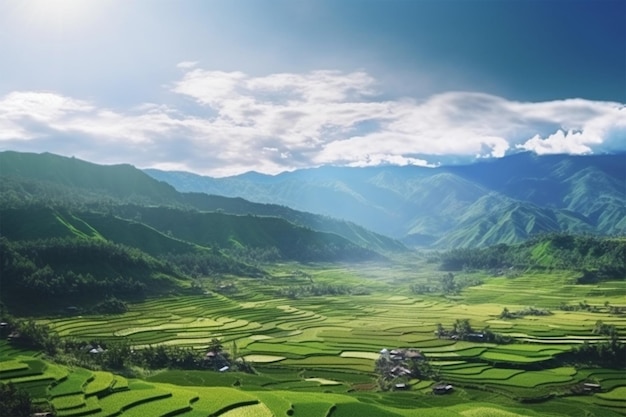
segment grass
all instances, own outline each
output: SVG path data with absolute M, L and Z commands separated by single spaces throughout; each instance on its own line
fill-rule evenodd
M 141 404 L 156 400 L 170 397 L 172 395 L 168 390 L 153 388 L 148 389 L 133 389 L 126 391 L 119 392 L 113 395 L 106 396 L 98 400 L 102 410 L 93 417 L 113 416 L 123 411 L 125 413 L 130 409 Z
M 265 404 L 260 403 L 258 404 L 245 405 L 227 411 L 223 413 L 217 414 L 221 417 L 274 417 L 273 413 L 269 409 Z
M 92 373 L 93 377 L 90 381 L 88 381 L 84 388 L 84 394 L 87 396 L 93 395 L 97 395 L 103 393 L 113 387 L 114 381 L 114 376 L 110 372 L 100 371 L 95 371 Z
M 623 402 L 623 406 L 626 406 L 626 386 L 621 386 L 616 388 L 615 388 L 610 391 L 606 393 L 602 393 L 598 394 L 598 397 L 603 399 L 613 401 L 611 400 Z M 626 384 L 626 381 L 623 382 Z
M 85 399 L 84 394 L 81 393 L 73 395 L 66 395 L 53 398 L 51 402 L 56 410 L 62 410 L 80 408 L 85 406 Z
M 340 417 L 344 415 L 410 416 L 421 415 L 518 417 L 548 415 L 556 416 L 594 414 L 611 416 L 625 405 L 621 398 L 626 387 L 621 371 L 603 369 L 579 370 L 560 365 L 559 357 L 582 341 L 601 338 L 591 332 L 597 319 L 614 325 L 622 338 L 626 331 L 626 315 L 610 315 L 603 304 L 626 305 L 623 298 L 612 296 L 612 287 L 620 294 L 626 294 L 623 282 L 608 282 L 591 286 L 570 286 L 571 273 L 526 274 L 514 279 L 459 272 L 462 279 L 480 278 L 485 284 L 468 288 L 452 298 L 434 294 L 417 295 L 410 292 L 410 283 L 427 282 L 440 273 L 423 264 L 418 268 L 391 268 L 373 264 L 337 266 L 297 265 L 318 284 L 348 281 L 370 290 L 368 295 L 315 296 L 296 299 L 276 298 L 276 291 L 289 285 L 294 264 L 273 265 L 274 278 L 236 280 L 239 293 L 229 296 L 215 294 L 165 297 L 131 305 L 128 313 L 110 316 L 50 317 L 41 319 L 63 337 L 85 339 L 126 337 L 137 350 L 152 343 L 205 349 L 212 338 L 220 338 L 227 350 L 236 341 L 240 354 L 256 367 L 258 375 L 171 370 L 155 373 L 142 383 L 106 372 L 71 369 L 53 364 L 0 341 L 0 382 L 15 381 L 40 399 L 52 399 L 64 415 L 107 416 L 124 411 L 122 415 L 163 415 L 176 412 L 185 417 L 264 415 Z M 456 385 L 454 395 L 434 396 L 431 392 L 432 381 L 412 379 L 410 394 L 375 392 L 374 364 L 382 348 L 411 347 L 421 350 L 444 380 Z M 501 345 L 440 339 L 433 334 L 438 322 L 447 328 L 461 318 L 467 318 L 475 329 L 489 328 L 513 338 L 514 343 Z M 598 381 L 606 391 L 589 398 L 570 397 L 550 399 L 520 412 L 516 398 L 535 399 L 556 393 L 565 393 L 571 385 L 588 380 Z M 504 306 L 513 311 L 529 306 L 551 309 L 552 315 L 503 320 L 498 317 Z M 599 307 L 597 312 L 582 311 L 568 312 L 558 310 L 560 303 L 576 304 L 582 300 Z
M 49 393 L 50 397 L 64 396 L 72 394 L 82 394 L 85 386 L 89 380 L 93 379 L 93 373 L 87 370 L 80 368 L 76 368 L 62 381 L 50 388 Z
M 178 414 L 192 409 L 191 403 L 199 398 L 196 392 L 172 386 L 165 387 L 161 386 L 170 392 L 171 396 L 164 398 L 160 398 L 153 401 L 148 401 L 124 411 L 124 417 L 139 417 L 152 416 L 157 417 Z
M 76 417 L 95 414 L 102 410 L 98 401 L 95 397 L 88 397 L 84 399 L 84 403 L 80 407 L 64 409 L 56 409 L 59 417 Z

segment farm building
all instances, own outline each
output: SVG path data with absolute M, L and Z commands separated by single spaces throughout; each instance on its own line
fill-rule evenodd
M 432 388 L 434 394 L 439 394 L 437 395 L 446 394 L 452 392 L 453 388 L 454 387 L 450 384 L 439 384 L 437 385 Z

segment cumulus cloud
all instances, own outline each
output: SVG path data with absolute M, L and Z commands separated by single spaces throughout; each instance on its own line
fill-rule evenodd
M 253 76 L 241 72 L 211 71 L 199 68 L 196 62 L 183 62 L 177 65 L 184 74 L 168 86 L 173 100 L 183 107 L 175 107 L 167 103 L 145 103 L 125 110 L 102 108 L 95 103 L 50 92 L 14 92 L 0 98 L 0 148 L 64 152 L 71 145 L 71 154 L 101 163 L 128 162 L 144 168 L 150 166 L 171 169 L 182 169 L 220 176 L 253 170 L 270 173 L 325 164 L 360 166 L 387 164 L 427 166 L 446 156 L 474 158 L 495 157 L 522 150 L 539 153 L 587 153 L 626 150 L 626 111 L 623 104 L 575 99 L 533 103 L 513 101 L 487 94 L 471 92 L 448 92 L 419 100 L 407 97 L 383 98 L 376 80 L 365 72 L 315 71 L 300 74 L 288 73 Z M 175 96 L 187 98 L 183 104 Z

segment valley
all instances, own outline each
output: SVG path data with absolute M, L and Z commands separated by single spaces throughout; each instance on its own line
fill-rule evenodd
M 186 417 L 304 416 L 309 417 L 375 416 L 530 417 L 590 416 L 607 417 L 626 415 L 626 241 L 622 234 L 545 232 L 512 243 L 494 235 L 496 245 L 452 245 L 446 248 L 416 248 L 352 222 L 234 198 L 180 192 L 130 166 L 102 166 L 54 155 L 0 152 L 0 387 L 4 398 L 27 398 L 33 405 L 25 415 L 37 410 L 67 417 L 141 416 Z M 608 206 L 615 208 L 624 196 L 617 195 Z M 530 218 L 515 219 L 531 227 Z
M 411 285 L 433 283 L 444 273 L 424 258 L 409 258 L 381 264 L 322 265 L 280 264 L 270 265 L 271 274 L 263 279 L 234 278 L 233 287 L 225 290 L 219 281 L 204 280 L 201 294 L 167 296 L 130 304 L 127 313 L 103 316 L 76 312 L 36 318 L 37 323 L 46 325 L 64 341 L 74 340 L 112 342 L 123 339 L 135 350 L 161 345 L 191 349 L 204 354 L 213 339 L 218 339 L 234 361 L 244 361 L 254 368 L 254 373 L 182 369 L 174 364 L 168 369 L 147 369 L 132 363 L 131 352 L 122 367 L 112 373 L 64 364 L 57 364 L 2 342 L 3 359 L 0 380 L 14 382 L 53 404 L 59 416 L 106 416 L 124 410 L 123 415 L 145 415 L 156 410 L 162 415 L 200 416 L 267 415 L 339 416 L 359 412 L 365 415 L 413 416 L 421 415 L 466 416 L 478 412 L 476 407 L 495 416 L 576 415 L 581 411 L 600 416 L 624 415 L 626 404 L 619 393 L 624 387 L 623 368 L 614 369 L 590 364 L 567 355 L 583 343 L 599 343 L 607 338 L 593 331 L 598 320 L 613 326 L 621 336 L 626 330 L 626 315 L 610 310 L 610 306 L 626 309 L 626 286 L 624 280 L 610 280 L 592 285 L 574 285 L 575 274 L 569 272 L 547 273 L 528 272 L 512 278 L 476 272 L 455 274 L 455 280 L 475 279 L 483 282 L 452 295 L 433 294 L 419 295 L 411 291 Z M 422 352 L 435 376 L 421 378 L 410 375 L 392 379 L 393 385 L 381 391 L 385 383 L 375 370 L 382 349 L 411 348 Z M 458 319 L 468 319 L 473 329 L 488 329 L 511 339 L 503 344 L 457 340 L 436 335 L 437 324 L 449 329 Z M 354 295 L 276 297 L 284 288 L 338 283 L 361 289 Z M 530 306 L 549 310 L 551 315 L 501 318 L 504 305 L 512 312 Z M 452 392 L 443 396 L 433 394 L 433 389 L 440 381 L 455 387 Z M 602 392 L 584 395 L 575 390 L 585 384 L 599 384 Z M 562 304 L 575 306 L 583 302 L 590 308 L 569 311 L 559 308 Z M 408 390 L 393 388 L 405 383 Z

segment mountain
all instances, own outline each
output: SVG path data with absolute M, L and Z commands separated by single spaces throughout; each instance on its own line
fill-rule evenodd
M 382 259 L 382 255 L 367 247 L 406 250 L 399 242 L 375 234 L 355 225 L 274 205 L 253 204 L 244 200 L 193 193 L 185 194 L 129 165 L 103 166 L 50 154 L 24 154 L 3 151 L 0 155 L 0 301 L 16 312 L 29 308 L 22 300 L 33 300 L 41 314 L 58 313 L 68 306 L 78 306 L 92 312 L 108 300 L 117 305 L 115 299 L 135 299 L 160 294 L 202 290 L 192 278 L 212 277 L 214 282 L 234 276 L 258 278 L 266 274 L 260 265 L 267 261 L 330 262 Z M 356 242 L 343 237 L 340 233 L 352 236 Z
M 163 182 L 155 181 L 150 177 L 143 175 L 134 167 L 128 164 L 116 165 L 99 165 L 73 158 L 69 158 L 48 153 L 38 154 L 7 151 L 0 153 L 0 176 L 28 181 L 36 186 L 37 183 L 56 189 L 60 187 L 71 189 L 83 194 L 83 198 L 101 199 L 106 196 L 114 199 L 130 201 L 142 201 L 153 204 L 173 204 L 179 197 L 179 193 L 171 186 Z
M 581 272 L 575 282 L 582 283 L 590 283 L 602 280 L 626 280 L 626 237 L 601 237 L 586 235 L 554 234 L 547 234 L 538 237 L 534 237 L 522 243 L 514 245 L 501 244 L 483 248 L 460 248 L 440 253 L 441 269 L 452 271 L 467 269 L 487 269 L 501 273 L 505 271 L 526 270 L 550 270 L 557 269 Z
M 47 153 L 41 154 L 8 152 L 0 152 L 0 191 L 2 204 L 8 206 L 34 200 L 43 202 L 47 205 L 81 208 L 87 205 L 96 206 L 100 211 L 109 207 L 130 204 L 141 206 L 165 206 L 184 210 L 217 211 L 227 214 L 249 214 L 259 217 L 278 217 L 296 226 L 327 234 L 337 235 L 357 246 L 373 251 L 383 252 L 407 250 L 401 243 L 383 235 L 374 233 L 355 224 L 309 213 L 300 212 L 283 206 L 253 203 L 239 198 L 227 198 L 196 193 L 180 193 L 172 186 L 154 179 L 130 165 L 115 165 L 105 166 Z M 261 225 L 263 220 L 257 220 Z
M 323 167 L 282 173 L 274 176 L 250 173 L 224 178 L 211 178 L 184 172 L 145 171 L 154 178 L 164 181 L 185 192 L 198 192 L 243 198 L 260 203 L 285 205 L 295 209 L 333 217 L 356 223 L 366 228 L 416 246 L 453 247 L 487 246 L 499 243 L 518 243 L 540 233 L 563 232 L 614 235 L 626 235 L 626 155 L 595 155 L 579 156 L 559 155 L 539 156 L 529 153 L 520 153 L 502 158 L 483 161 L 469 165 L 432 168 L 409 166 L 387 166 L 360 168 Z

